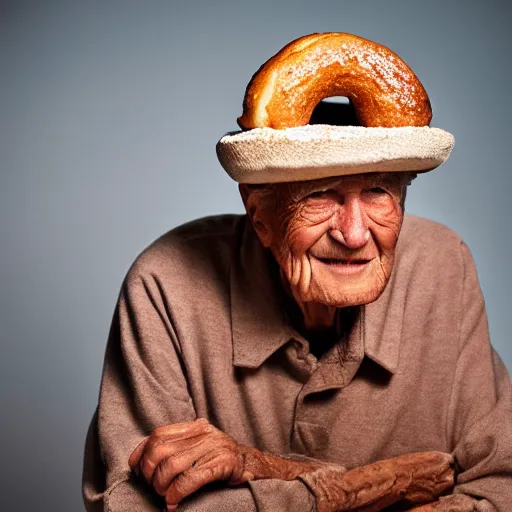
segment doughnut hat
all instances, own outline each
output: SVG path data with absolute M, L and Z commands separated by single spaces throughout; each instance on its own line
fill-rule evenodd
M 400 57 L 384 46 L 350 34 L 342 33 L 310 34 L 291 42 L 260 67 L 247 86 L 243 104 L 243 114 L 237 119 L 242 131 L 228 133 L 220 139 L 216 147 L 219 161 L 231 178 L 240 183 L 258 184 L 312 180 L 321 178 L 375 172 L 427 172 L 441 165 L 449 156 L 454 144 L 454 137 L 446 131 L 429 126 L 432 116 L 429 98 L 419 79 Z M 347 96 L 349 105 L 321 101 L 331 96 Z

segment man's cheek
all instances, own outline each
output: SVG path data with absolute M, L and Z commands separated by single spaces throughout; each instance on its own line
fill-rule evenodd
M 302 258 L 321 235 L 320 236 L 316 233 L 306 233 L 298 229 L 297 231 L 289 233 L 286 238 L 287 242 L 287 248 L 290 252 L 293 257 L 298 258 Z
M 326 229 L 321 227 L 311 228 L 306 228 L 302 225 L 298 225 L 296 226 L 291 226 L 288 230 L 284 238 L 288 250 L 296 257 L 300 257 L 304 255 L 318 239 L 322 236 Z
M 301 255 L 312 247 L 329 229 L 332 216 L 332 212 L 326 212 L 325 209 L 321 216 L 314 216 L 309 215 L 310 211 L 306 209 L 298 209 L 295 216 L 292 218 L 286 227 L 285 238 L 290 249 L 295 255 Z
M 278 258 L 281 268 L 283 269 L 289 284 L 300 289 L 303 294 L 309 287 L 311 283 L 312 273 L 311 265 L 307 255 L 297 256 L 292 255 L 289 251 L 288 253 L 282 255 L 280 259 Z
M 402 224 L 403 216 L 401 207 L 398 204 L 397 207 L 393 207 L 385 212 L 368 212 L 368 216 L 371 222 L 370 229 L 381 243 L 383 245 L 387 247 L 394 247 L 396 244 Z
M 399 201 L 390 196 L 389 196 L 385 204 L 373 205 L 367 205 L 366 210 L 368 215 L 374 218 L 380 218 L 384 222 L 391 222 L 402 216 L 402 208 Z

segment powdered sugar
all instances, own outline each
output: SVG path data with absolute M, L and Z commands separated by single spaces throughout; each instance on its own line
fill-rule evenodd
M 368 137 L 370 135 L 385 137 L 393 137 L 399 134 L 404 134 L 411 133 L 413 130 L 417 132 L 422 127 L 396 127 L 392 128 L 378 127 L 344 126 L 322 125 L 308 125 L 299 127 L 295 127 L 279 130 L 271 128 L 257 128 L 250 130 L 225 135 L 220 141 L 220 143 L 231 143 L 255 141 L 315 141 L 313 140 L 323 141 L 340 140 L 350 138 Z M 423 127 L 428 131 L 430 127 Z
M 358 66 L 367 73 L 367 78 L 375 81 L 383 92 L 392 97 L 394 101 L 409 109 L 416 107 L 417 102 L 414 96 L 415 89 L 411 82 L 414 77 L 403 62 L 392 54 L 387 49 L 374 47 L 359 41 L 352 43 L 343 43 L 339 50 L 327 49 L 321 45 L 317 47 L 303 58 L 298 66 L 293 64 L 286 69 L 286 79 L 280 82 L 281 88 L 285 91 L 291 91 L 306 80 L 315 75 L 322 69 L 337 63 L 341 66 L 340 72 L 353 61 L 357 61 Z

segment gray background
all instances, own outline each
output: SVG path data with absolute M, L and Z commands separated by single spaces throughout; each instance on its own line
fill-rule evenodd
M 208 214 L 243 211 L 235 183 L 226 176 L 215 159 L 215 143 L 224 132 L 235 129 L 246 84 L 260 64 L 293 38 L 317 31 L 347 31 L 381 42 L 401 55 L 422 80 L 433 102 L 433 124 L 454 133 L 457 145 L 447 165 L 414 181 L 407 204 L 408 211 L 446 223 L 461 234 L 474 253 L 488 309 L 492 342 L 512 370 L 512 350 L 507 339 L 512 327 L 508 293 L 512 286 L 510 229 L 512 180 L 508 160 L 510 145 L 510 3 L 503 1 L 299 1 L 110 1 L 21 1 L 0 3 L 0 236 L 0 332 L 2 347 L 0 358 L 2 464 L 1 468 L 2 510 L 81 511 L 80 481 L 84 435 L 96 403 L 106 337 L 113 308 L 123 276 L 136 255 L 157 236 L 182 222 Z

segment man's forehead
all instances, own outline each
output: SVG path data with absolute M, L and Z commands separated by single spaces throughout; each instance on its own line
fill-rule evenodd
M 395 186 L 400 186 L 404 181 L 405 177 L 397 173 L 367 173 L 363 174 L 359 174 L 324 178 L 316 180 L 297 182 L 288 184 L 289 188 L 294 191 L 311 191 L 328 188 L 334 188 L 348 186 L 355 186 L 372 187 L 380 185 Z
M 308 183 L 312 184 L 313 186 L 326 184 L 331 185 L 350 183 L 364 183 L 387 182 L 393 182 L 397 183 L 401 182 L 402 177 L 396 173 L 383 173 L 366 173 L 324 178 L 303 183 L 307 184 Z

